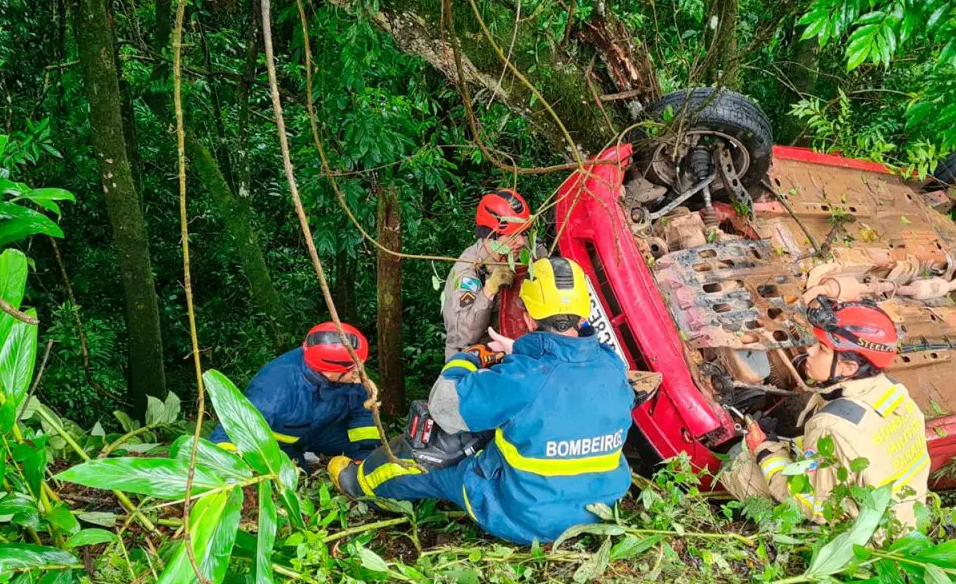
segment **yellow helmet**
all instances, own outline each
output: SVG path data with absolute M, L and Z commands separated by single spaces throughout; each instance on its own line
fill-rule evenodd
M 588 317 L 590 310 L 590 298 L 583 270 L 577 263 L 565 258 L 556 257 L 536 260 L 532 267 L 533 279 L 529 278 L 522 282 L 519 295 L 529 314 L 535 320 L 541 320 L 557 315 L 574 315 L 583 318 Z

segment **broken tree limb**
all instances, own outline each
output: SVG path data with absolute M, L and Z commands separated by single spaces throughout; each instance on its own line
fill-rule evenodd
M 578 34 L 578 39 L 592 46 L 606 67 L 607 73 L 619 96 L 627 95 L 627 99 L 634 99 L 642 110 L 650 103 L 660 98 L 662 94 L 649 54 L 645 47 L 635 47 L 630 33 L 625 26 L 610 13 L 606 11 L 595 10 L 590 21 L 586 23 Z M 616 99 L 625 99 L 625 97 L 616 97 Z

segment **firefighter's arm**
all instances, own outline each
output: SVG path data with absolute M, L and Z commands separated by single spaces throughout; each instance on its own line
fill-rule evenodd
M 476 270 L 470 267 L 456 272 L 453 279 L 446 291 L 442 313 L 446 332 L 449 338 L 460 340 L 462 347 L 476 342 L 481 338 L 489 324 L 494 306 L 494 298 L 489 298 L 483 291 L 483 285 Z
M 522 373 L 525 369 L 510 356 L 501 364 L 489 369 L 481 369 L 480 359 L 472 353 L 458 353 L 448 360 L 439 378 L 432 387 L 428 403 L 432 418 L 447 432 L 452 433 L 464 431 L 477 432 L 498 428 L 528 404 L 528 379 L 523 375 L 519 382 L 516 374 Z
M 774 499 L 778 501 L 785 501 L 791 497 L 787 482 L 787 477 L 781 473 L 792 461 L 787 445 L 783 442 L 775 440 L 765 440 L 756 450 L 755 459 Z

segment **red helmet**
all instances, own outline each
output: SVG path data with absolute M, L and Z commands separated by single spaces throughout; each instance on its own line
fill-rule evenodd
M 521 233 L 530 227 L 530 209 L 523 197 L 513 190 L 507 189 L 498 189 L 483 196 L 477 207 L 476 220 L 479 237 L 485 237 L 491 233 L 508 236 Z
M 819 307 L 808 309 L 808 320 L 814 328 L 814 333 L 820 342 L 837 352 L 855 353 L 864 358 L 876 368 L 881 370 L 890 366 L 896 357 L 898 337 L 896 327 L 889 315 L 871 302 L 852 302 L 839 304 L 823 296 L 818 296 Z
M 355 365 L 346 348 L 342 343 L 334 322 L 327 322 L 316 325 L 310 330 L 303 343 L 304 359 L 309 368 L 320 373 L 342 373 L 352 370 Z M 368 357 L 369 349 L 368 341 L 358 329 L 348 324 L 342 323 L 342 328 L 346 337 L 359 358 L 364 363 Z

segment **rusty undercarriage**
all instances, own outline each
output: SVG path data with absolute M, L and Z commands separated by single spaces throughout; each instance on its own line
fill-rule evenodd
M 626 185 L 623 203 L 631 218 L 636 242 L 648 261 L 686 347 L 687 356 L 705 393 L 718 405 L 741 407 L 754 411 L 784 401 L 801 401 L 791 359 L 815 341 L 805 317 L 806 303 L 820 293 L 846 300 L 872 298 L 897 322 L 902 349 L 889 373 L 904 383 L 929 419 L 956 412 L 956 303 L 948 295 L 956 286 L 956 226 L 946 214 L 952 203 L 944 191 L 925 192 L 893 175 L 867 168 L 843 168 L 778 157 L 766 179 L 748 191 L 753 200 L 752 215 L 744 205 L 715 202 L 704 207 L 692 200 L 652 217 L 646 203 L 660 197 L 662 189 L 636 176 Z M 735 177 L 723 176 L 729 185 Z

